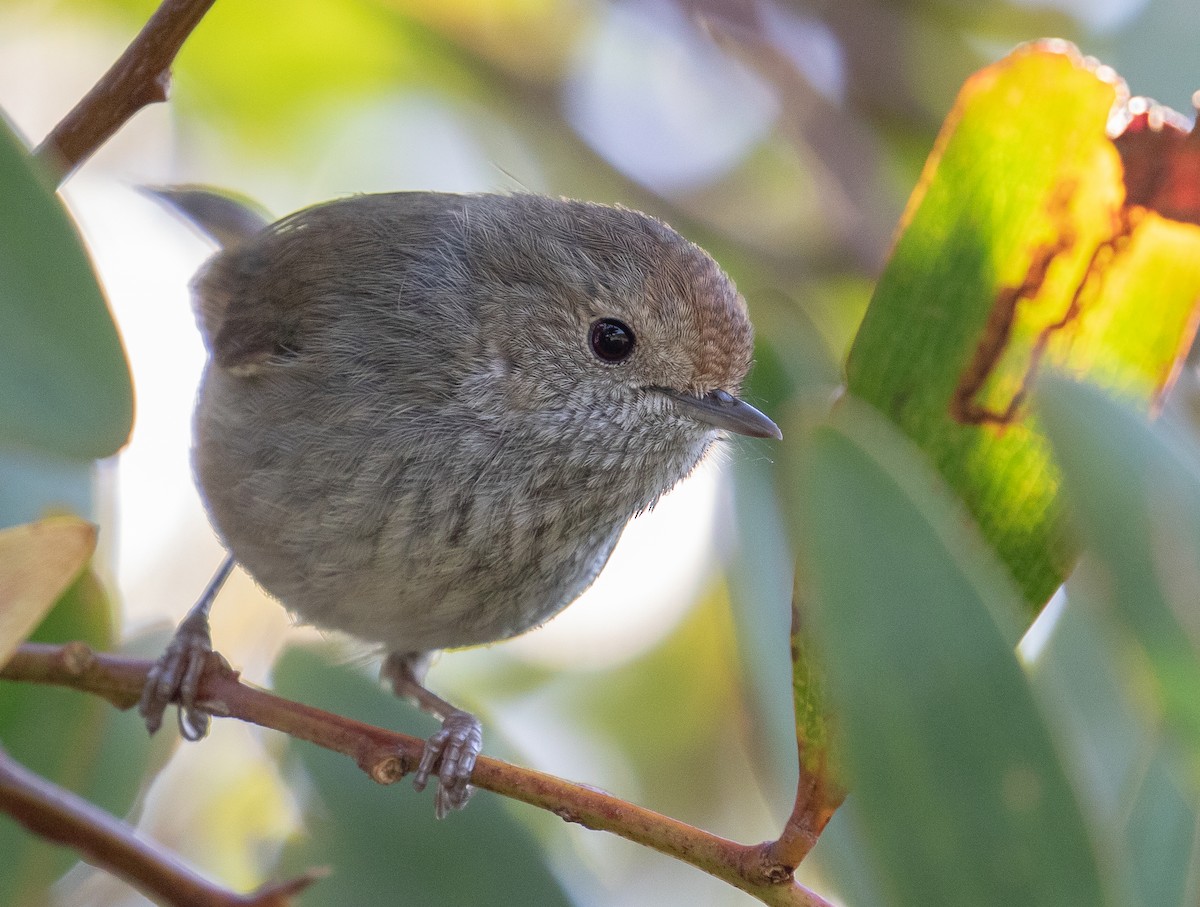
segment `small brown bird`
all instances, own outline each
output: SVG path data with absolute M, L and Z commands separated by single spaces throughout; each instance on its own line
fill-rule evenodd
M 418 192 L 360 196 L 311 207 L 271 225 L 228 199 L 194 189 L 159 192 L 224 244 L 193 282 L 198 318 L 210 354 L 196 411 L 194 463 L 206 507 L 232 558 L 182 625 L 147 686 L 141 709 L 153 731 L 169 701 L 180 701 L 180 730 L 192 740 L 204 734 L 208 717 L 196 709 L 196 685 L 211 644 L 206 620 L 212 598 L 234 559 L 299 618 L 385 648 L 384 676 L 395 690 L 442 719 L 414 777 L 418 790 L 436 776 L 438 816 L 465 804 L 482 737 L 478 720 L 424 689 L 423 677 L 432 652 L 510 638 L 542 623 L 573 601 L 599 574 L 627 522 L 685 477 L 724 432 L 779 439 L 775 423 L 736 395 L 752 361 L 752 333 L 744 301 L 711 257 L 658 220 L 632 210 L 532 195 L 460 195 Z

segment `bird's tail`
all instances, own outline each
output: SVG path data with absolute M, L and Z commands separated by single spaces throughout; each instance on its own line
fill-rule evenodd
M 194 185 L 140 187 L 146 194 L 164 203 L 183 216 L 194 227 L 223 248 L 230 248 L 258 234 L 272 221 L 269 215 L 258 205 L 247 197 L 209 187 Z

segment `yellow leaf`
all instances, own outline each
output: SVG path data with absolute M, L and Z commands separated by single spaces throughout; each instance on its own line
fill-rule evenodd
M 4 665 L 15 650 L 37 626 L 88 563 L 96 544 L 96 527 L 80 518 L 64 516 L 50 518 L 0 531 L 0 665 Z

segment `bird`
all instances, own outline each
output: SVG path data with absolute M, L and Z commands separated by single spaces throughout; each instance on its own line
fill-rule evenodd
M 405 192 L 356 195 L 312 206 L 273 223 L 240 199 L 198 187 L 170 187 L 154 191 L 221 244 L 191 284 L 197 318 L 208 352 L 194 419 L 193 466 L 207 513 L 229 556 L 151 672 L 139 707 L 152 733 L 169 703 L 178 702 L 182 736 L 203 737 L 208 719 L 196 702 L 199 678 L 212 645 L 208 612 L 234 562 L 303 622 L 344 633 L 385 653 L 381 675 L 397 693 L 442 720 L 413 775 L 417 790 L 436 780 L 435 811 L 440 818 L 466 804 L 483 734 L 479 720 L 428 690 L 424 675 L 438 651 L 494 643 L 537 627 L 574 601 L 602 571 L 625 526 L 694 469 L 716 442 L 730 435 L 782 439 L 776 423 L 738 395 L 753 360 L 753 333 L 745 300 L 712 256 L 655 217 L 631 209 L 536 194 Z

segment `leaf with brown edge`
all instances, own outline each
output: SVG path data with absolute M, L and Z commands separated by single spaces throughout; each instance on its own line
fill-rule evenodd
M 0 530 L 0 665 L 4 664 L 15 650 L 38 625 L 87 564 L 95 548 L 96 527 L 80 518 L 63 516 Z
M 1027 45 L 968 79 L 947 119 L 902 221 L 902 228 L 848 358 L 849 391 L 881 410 L 919 445 L 964 502 L 1019 584 L 1032 612 L 1041 607 L 1074 563 L 1076 547 L 1064 520 L 1058 477 L 1045 437 L 1025 405 L 1028 389 L 1047 366 L 1109 388 L 1153 411 L 1169 387 L 1195 332 L 1200 285 L 1200 227 L 1170 219 L 1133 201 L 1160 197 L 1172 180 L 1150 175 L 1176 171 L 1143 163 L 1132 169 L 1128 203 L 1122 157 L 1108 130 L 1138 121 L 1124 84 L 1110 69 L 1082 56 L 1066 42 L 1050 41 Z M 1152 140 L 1172 149 L 1169 161 L 1192 161 L 1173 132 Z M 1154 160 L 1131 132 L 1123 147 L 1126 159 Z
M 1200 132 L 1177 113 L 1145 98 L 1133 98 L 1127 106 L 1130 121 L 1114 141 L 1123 163 L 1127 206 L 1139 206 L 1176 221 L 1200 225 Z M 1193 96 L 1193 103 L 1200 106 L 1200 91 Z

